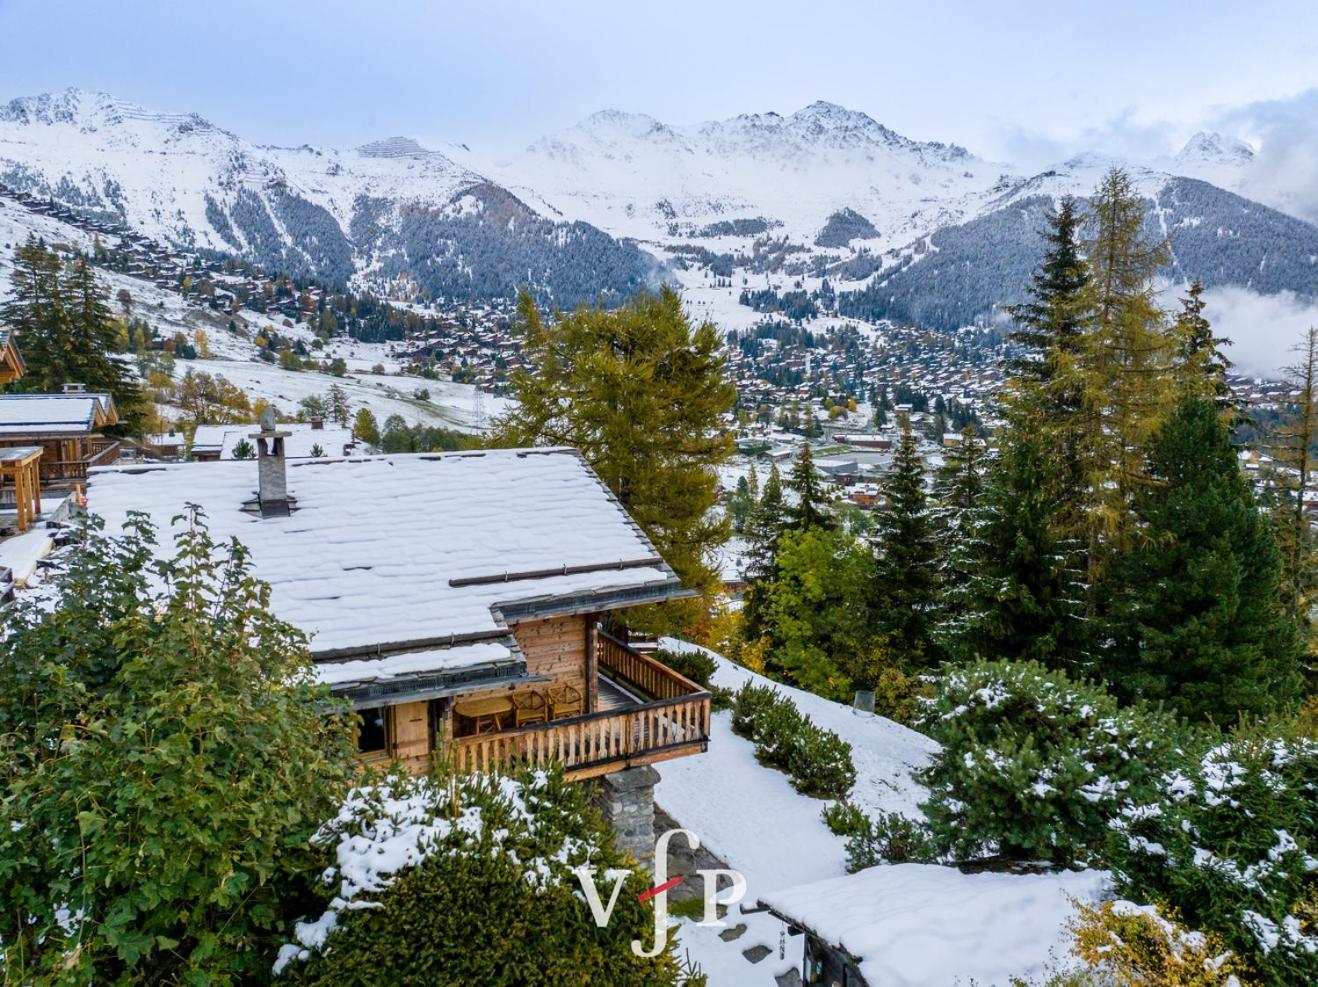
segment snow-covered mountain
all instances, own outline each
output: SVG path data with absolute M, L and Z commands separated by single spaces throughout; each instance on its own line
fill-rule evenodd
M 1018 299 L 1043 248 L 1038 235 L 1049 205 L 1063 195 L 1087 196 L 1110 167 L 1126 167 L 1149 204 L 1150 232 L 1171 238 L 1173 279 L 1201 278 L 1205 284 L 1318 299 L 1318 227 L 1242 197 L 1253 149 L 1215 134 L 1197 134 L 1176 157 L 1142 166 L 1097 153 L 1081 154 L 1035 175 L 982 160 L 956 144 L 909 139 L 860 112 L 820 101 L 787 116 L 770 112 L 678 127 L 641 114 L 607 110 L 535 142 L 510 161 L 491 162 L 460 143 L 429 150 L 408 137 L 391 137 L 350 150 L 256 146 L 196 116 L 154 113 L 105 95 L 74 91 L 17 100 L 0 109 L 0 184 L 111 215 L 165 242 L 241 254 L 275 271 L 317 274 L 337 284 L 409 272 L 430 295 L 502 297 L 529 280 L 560 305 L 593 299 L 603 290 L 619 297 L 663 275 L 697 284 L 738 275 L 750 288 L 774 288 L 771 278 L 828 279 L 845 316 L 918 321 L 950 329 L 994 314 Z
M 344 152 L 320 147 L 257 147 L 197 116 L 153 112 L 105 94 L 72 90 L 16 100 L 0 108 L 0 184 L 115 218 L 167 244 L 237 253 L 279 272 L 317 275 L 340 285 L 366 273 L 392 276 L 408 270 L 428 292 L 453 296 L 508 295 L 528 278 L 554 299 L 569 304 L 607 290 L 627 294 L 651 278 L 655 264 L 649 256 L 589 226 L 544 217 L 483 176 L 406 138 L 393 138 Z
M 771 112 L 682 127 L 669 125 L 644 115 L 605 110 L 562 132 L 537 141 L 513 161 L 490 169 L 507 186 L 560 212 L 627 236 L 664 241 L 729 237 L 739 241 L 766 233 L 805 243 L 813 242 L 834 214 L 847 209 L 864 218 L 878 235 L 867 238 L 879 244 L 905 242 L 913 235 L 962 218 L 1001 175 L 1002 167 L 985 163 L 957 145 L 914 141 L 893 132 L 865 114 L 821 101 L 785 117 Z

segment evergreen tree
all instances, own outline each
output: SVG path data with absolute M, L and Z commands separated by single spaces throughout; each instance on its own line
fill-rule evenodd
M 1203 314 L 1206 304 L 1202 297 L 1203 286 L 1197 278 L 1188 288 L 1186 296 L 1180 299 L 1182 307 L 1172 324 L 1170 331 L 1173 342 L 1173 374 L 1177 384 L 1177 394 L 1182 399 L 1202 396 L 1213 400 L 1221 410 L 1229 409 L 1234 401 L 1226 376 L 1233 365 L 1220 348 L 1231 343 L 1230 339 L 1214 336 L 1210 322 Z
M 1077 547 L 1058 534 L 1064 505 L 1057 492 L 1056 463 L 1044 450 L 1044 441 L 1039 434 L 1020 427 L 1009 432 L 1004 446 L 987 477 L 972 543 L 976 566 L 968 588 L 966 617 L 956 628 L 952 652 L 960 660 L 1033 660 L 1074 673 L 1083 666 L 1083 589 Z
M 1082 219 L 1072 198 L 1066 196 L 1048 220 L 1048 229 L 1041 234 L 1047 245 L 1044 259 L 1027 289 L 1028 301 L 1007 309 L 1015 324 L 1007 338 L 1027 349 L 1025 356 L 1014 360 L 1010 368 L 1019 380 L 1039 384 L 1048 382 L 1067 369 L 1064 362 L 1079 353 L 1081 338 L 1087 328 L 1089 313 L 1089 272 L 1081 253 L 1079 234 Z
M 968 591 L 978 566 L 974 553 L 974 541 L 985 476 L 983 443 L 976 437 L 973 427 L 968 425 L 961 433 L 961 443 L 950 448 L 934 480 L 933 493 L 936 504 L 932 511 L 938 563 L 939 601 L 939 626 L 937 635 L 942 642 L 953 636 L 969 609 Z
M 876 513 L 875 528 L 879 546 L 874 571 L 871 602 L 873 628 L 886 661 L 906 673 L 918 671 L 934 662 L 931 633 L 938 593 L 936 562 L 937 548 L 924 488 L 923 464 L 908 416 L 902 416 L 900 438 L 889 470 L 882 479 L 883 504 Z
M 730 457 L 734 445 L 723 421 L 737 394 L 725 375 L 721 338 L 712 323 L 692 324 L 677 293 L 665 286 L 656 294 L 640 294 L 618 309 L 581 308 L 550 321 L 543 320 L 528 292 L 519 297 L 518 310 L 525 355 L 533 368 L 512 373 L 513 404 L 496 429 L 496 441 L 508 445 L 568 445 L 579 450 L 688 586 L 712 593 L 722 585 L 711 563 L 715 548 L 727 539 L 728 519 L 715 511 L 718 466 Z M 672 630 L 692 616 L 686 607 L 684 613 Z
M 67 299 L 61 285 L 59 257 L 30 235 L 26 243 L 15 248 L 13 269 L 10 279 L 10 297 L 0 308 L 0 320 L 9 323 L 27 366 L 27 374 L 15 386 L 19 389 L 37 392 L 59 391 L 61 384 L 74 379 L 64 376 L 77 359 L 77 342 L 65 307 Z
M 1219 724 L 1232 724 L 1242 715 L 1264 716 L 1298 697 L 1297 629 L 1277 601 L 1281 562 L 1277 545 L 1239 468 L 1227 430 L 1211 401 L 1201 396 L 1181 403 L 1157 436 L 1149 455 L 1152 483 L 1140 491 L 1136 503 L 1141 542 L 1116 563 L 1118 592 L 1112 604 L 1113 648 L 1104 665 L 1114 693 L 1123 698 L 1161 701 L 1191 719 L 1211 718 Z
M 350 420 L 350 401 L 347 391 L 340 385 L 336 383 L 331 385 L 326 394 L 325 404 L 329 411 L 330 418 L 341 427 L 347 428 Z
M 771 464 L 762 494 L 751 515 L 747 535 L 748 547 L 745 559 L 745 574 L 748 585 L 743 608 L 744 635 L 747 640 L 756 640 L 764 633 L 764 617 L 769 585 L 776 574 L 778 544 L 787 525 L 787 518 L 780 475 L 775 464 Z
M 836 526 L 830 510 L 831 499 L 826 492 L 814 464 L 812 451 L 808 442 L 802 444 L 786 484 L 796 495 L 796 503 L 787 508 L 790 529 L 801 531 L 820 528 L 828 529 Z

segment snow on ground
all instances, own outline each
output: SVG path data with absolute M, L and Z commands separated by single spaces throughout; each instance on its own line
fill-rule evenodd
M 332 385 L 337 384 L 346 390 L 353 410 L 363 406 L 370 408 L 381 428 L 389 415 L 401 415 L 408 424 L 440 425 L 468 432 L 484 431 L 505 406 L 505 401 L 479 391 L 475 386 L 419 378 L 369 374 L 353 374 L 340 378 L 318 372 L 286 370 L 260 361 L 199 359 L 175 361 L 175 378 L 181 378 L 188 369 L 222 376 L 245 391 L 251 399 L 263 398 L 275 404 L 282 414 L 295 415 L 300 401 L 309 395 L 323 397 Z M 430 393 L 428 401 L 413 396 L 420 387 Z
M 708 753 L 665 763 L 655 797 L 660 806 L 697 833 L 710 850 L 753 877 L 751 895 L 846 873 L 844 840 L 829 831 L 820 814 L 829 801 L 799 795 L 783 772 L 762 767 L 755 759 L 752 743 L 732 733 L 728 711 L 714 713 Z M 830 729 L 852 744 L 858 778 L 850 799 L 869 814 L 884 810 L 915 818 L 924 792 L 911 773 L 926 764 L 937 748 L 934 740 L 894 722 L 770 680 L 722 658 L 712 682 L 735 690 L 748 681 L 777 688 L 822 727 Z M 664 647 L 689 649 L 695 646 L 665 639 Z
M 746 908 L 762 900 L 809 910 L 802 920 L 819 919 L 824 933 L 842 938 L 864 957 L 871 985 L 941 985 L 975 982 L 981 987 L 1007 987 L 1010 975 L 1033 975 L 1065 952 L 1062 928 L 1071 911 L 1065 895 L 1093 898 L 1106 886 L 1105 873 L 1042 875 L 967 875 L 954 868 L 929 865 L 883 866 L 847 876 L 844 839 L 830 832 L 820 816 L 827 801 L 800 795 L 785 774 L 757 763 L 751 743 L 731 732 L 729 712 L 714 713 L 708 753 L 663 763 L 654 796 L 661 807 L 747 880 Z M 935 741 L 892 721 L 771 681 L 717 655 L 718 665 L 712 683 L 733 690 L 748 682 L 776 687 L 819 725 L 851 742 L 858 777 L 850 799 L 871 815 L 882 810 L 917 819 L 924 791 L 911 775 L 938 750 Z M 677 925 L 680 948 L 708 974 L 711 987 L 775 987 L 779 976 L 801 967 L 804 936 L 786 936 L 786 925 L 768 912 L 738 913 L 735 908 L 727 917 L 728 930 L 701 927 L 689 919 Z M 696 646 L 665 638 L 662 647 L 690 651 Z M 769 952 L 756 964 L 743 954 L 757 946 Z M 870 903 L 869 884 L 880 888 Z
M 41 527 L 31 529 L 21 534 L 0 541 L 0 568 L 11 568 L 13 578 L 19 586 L 23 586 L 32 576 L 40 559 L 50 552 L 53 542 L 47 529 Z

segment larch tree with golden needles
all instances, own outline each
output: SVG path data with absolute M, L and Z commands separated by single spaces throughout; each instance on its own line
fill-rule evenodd
M 1172 393 L 1168 387 L 1171 340 L 1166 331 L 1166 315 L 1157 303 L 1154 277 L 1168 256 L 1167 243 L 1149 239 L 1144 230 L 1146 209 L 1128 174 L 1115 168 L 1104 177 L 1091 200 L 1092 239 L 1087 245 L 1092 295 L 1092 330 L 1086 335 L 1081 374 L 1089 417 L 1087 536 L 1091 581 L 1101 574 L 1113 554 L 1128 545 L 1133 525 L 1131 498 L 1145 481 L 1144 450 L 1168 412 Z
M 712 553 L 728 537 L 728 520 L 716 511 L 717 467 L 733 453 L 733 442 L 724 420 L 735 402 L 735 389 L 725 374 L 721 340 L 713 323 L 692 324 L 676 291 L 665 286 L 653 294 L 640 294 L 620 308 L 586 307 L 545 319 L 527 291 L 519 297 L 518 315 L 524 353 L 532 368 L 512 374 L 514 406 L 497 424 L 494 439 L 501 445 L 556 445 L 576 447 L 628 510 L 687 586 L 709 593 L 719 586 Z M 692 616 L 689 610 L 657 618 L 654 629 L 675 629 Z

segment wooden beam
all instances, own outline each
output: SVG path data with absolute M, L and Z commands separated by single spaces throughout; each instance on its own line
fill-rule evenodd
M 599 640 L 598 627 L 600 614 L 591 613 L 584 616 L 586 626 L 585 641 L 586 683 L 586 713 L 598 712 L 599 700 L 599 676 L 598 653 Z

